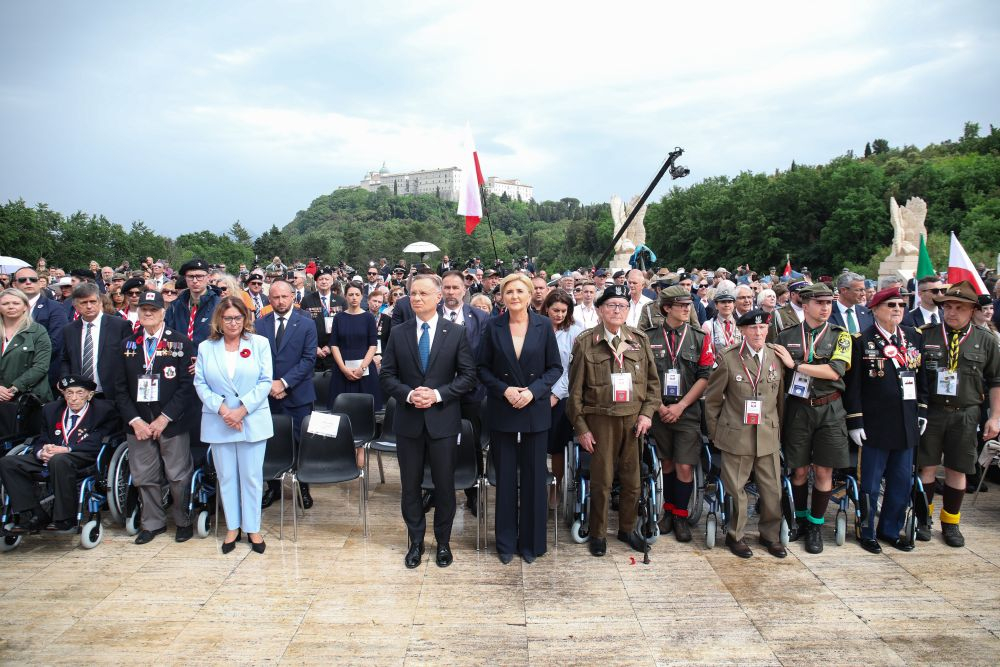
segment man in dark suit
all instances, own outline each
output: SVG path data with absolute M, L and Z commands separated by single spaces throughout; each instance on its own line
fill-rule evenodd
M 936 296 L 944 295 L 946 291 L 944 283 L 935 275 L 922 278 L 917 283 L 917 292 L 916 306 L 907 313 L 908 317 L 904 318 L 903 324 L 918 328 L 928 324 L 941 324 L 941 315 L 938 307 L 934 300 Z
M 52 345 L 52 349 L 49 376 L 50 381 L 53 385 L 59 377 L 59 373 L 63 343 L 63 330 L 68 321 L 65 308 L 58 302 L 51 299 L 41 292 L 38 275 L 35 270 L 29 267 L 23 267 L 14 273 L 13 280 L 13 286 L 25 293 L 29 300 L 30 310 L 33 321 L 42 325 L 48 333 Z
M 175 541 L 182 542 L 191 538 L 192 530 L 187 510 L 193 466 L 190 448 L 190 433 L 192 414 L 196 401 L 190 360 L 194 357 L 194 347 L 186 334 L 164 326 L 164 302 L 160 292 L 146 291 L 140 295 L 138 306 L 141 329 L 135 338 L 129 336 L 123 343 L 123 352 L 116 377 L 116 401 L 122 420 L 133 430 L 127 437 L 130 471 L 142 501 L 141 529 L 135 540 L 135 544 L 146 544 L 166 530 L 166 518 L 162 503 L 161 479 L 165 474 L 173 499 L 173 513 L 176 525 Z
M 0 477 L 8 494 L 13 512 L 19 515 L 19 521 L 13 532 L 36 532 L 43 528 L 61 531 L 73 530 L 76 525 L 76 483 L 78 471 L 95 463 L 103 438 L 114 430 L 118 418 L 111 402 L 92 398 L 96 387 L 93 381 L 79 375 L 71 375 L 62 378 L 56 385 L 64 397 L 45 405 L 43 409 L 44 431 L 31 452 L 20 456 L 0 456 Z M 54 494 L 53 516 L 49 516 L 39 504 L 34 478 L 40 474 L 49 476 Z
M 343 297 L 334 293 L 332 288 L 334 281 L 332 269 L 319 269 L 315 277 L 317 290 L 306 295 L 300 305 L 300 311 L 312 318 L 315 325 L 317 344 L 315 370 L 324 371 L 335 367 L 332 355 L 327 348 L 327 344 L 332 327 L 333 318 L 348 307 Z
M 425 520 L 421 499 L 421 487 L 425 458 L 429 459 L 436 496 L 434 530 L 437 541 L 436 564 L 446 568 L 453 560 L 449 543 L 455 508 L 454 470 L 456 448 L 454 444 L 461 428 L 461 400 L 477 383 L 476 368 L 465 332 L 438 315 L 437 307 L 442 297 L 441 277 L 431 273 L 414 276 L 410 285 L 411 304 L 416 317 L 393 328 L 382 361 L 380 381 L 384 395 L 397 398 L 397 410 L 394 422 L 402 490 L 402 514 L 408 530 L 409 547 L 404 561 L 408 569 L 419 566 L 424 549 Z
M 311 413 L 316 396 L 313 381 L 313 370 L 316 360 L 317 339 L 315 326 L 309 316 L 294 307 L 294 288 L 282 279 L 271 284 L 268 297 L 273 311 L 256 322 L 256 332 L 270 341 L 272 362 L 272 386 L 269 397 L 269 403 L 272 414 L 287 414 L 292 417 L 293 431 L 298 438 L 303 418 Z M 274 492 L 280 490 L 277 482 L 269 481 L 262 505 L 267 508 L 273 501 Z M 314 505 L 307 485 L 302 484 L 303 505 L 307 509 Z
M 79 375 L 95 381 L 97 397 L 115 401 L 115 372 L 118 367 L 122 348 L 122 342 L 132 334 L 132 329 L 127 320 L 117 316 L 104 316 L 99 289 L 95 283 L 86 282 L 77 285 L 73 293 L 74 306 L 80 317 L 66 326 L 64 330 L 64 343 L 61 358 L 60 376 Z
M 410 302 L 409 296 L 398 298 L 393 307 L 393 312 L 391 318 L 391 323 L 393 328 L 414 317 L 414 310 Z M 412 284 L 412 281 L 415 280 L 417 275 L 436 275 L 433 270 L 425 266 L 416 269 L 414 276 L 409 279 L 408 284 Z
M 837 288 L 838 296 L 831 311 L 830 322 L 846 330 L 853 335 L 865 330 L 873 325 L 874 318 L 871 312 L 861 303 L 865 295 L 865 284 L 864 277 L 855 273 L 847 272 L 840 275 L 837 281 Z
M 480 344 L 488 317 L 484 312 L 465 303 L 466 289 L 463 275 L 458 271 L 446 271 L 442 277 L 443 305 L 439 311 L 446 321 L 451 321 L 464 327 L 473 358 L 477 358 Z M 481 406 L 486 394 L 484 385 L 477 383 L 476 387 L 461 399 L 462 418 L 469 420 L 473 427 L 475 445 L 479 448 L 481 441 L 480 437 L 482 429 Z M 475 517 L 477 513 L 477 487 L 473 486 L 465 490 L 467 507 Z M 482 465 L 482 456 L 478 456 L 477 462 Z

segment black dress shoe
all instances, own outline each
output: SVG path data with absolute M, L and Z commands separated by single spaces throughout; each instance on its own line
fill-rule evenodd
M 643 539 L 633 531 L 619 531 L 617 535 L 617 539 L 627 544 L 634 550 L 643 553 L 645 552 L 645 547 Z M 678 529 L 675 525 L 675 531 Z
M 143 529 L 137 535 L 133 543 L 140 545 L 149 543 L 158 535 L 166 532 L 166 527 L 162 527 L 151 531 Z
M 45 529 L 60 533 L 66 533 L 75 532 L 77 524 L 75 520 L 69 519 L 65 519 L 63 520 L 55 521 L 49 524 Z
M 436 553 L 436 562 L 437 566 L 442 568 L 447 567 L 453 562 L 453 557 L 449 544 L 439 544 Z
M 261 507 L 262 509 L 266 509 L 273 505 L 274 499 L 275 494 L 269 483 L 266 487 L 262 496 Z
M 523 561 L 528 564 L 532 564 L 536 558 L 534 554 L 528 553 L 522 553 L 521 556 Z
M 193 528 L 192 524 L 187 526 L 177 526 L 175 534 L 175 542 L 181 543 L 186 541 L 192 538 L 193 534 Z
M 303 509 L 309 509 L 313 507 L 314 503 L 308 484 L 300 484 L 301 502 Z
M 260 542 L 255 542 L 250 538 L 250 534 L 248 532 L 248 541 L 250 545 L 252 551 L 259 554 L 264 554 L 266 547 L 266 543 L 262 538 Z
M 753 553 L 751 548 L 746 543 L 743 539 L 736 541 L 727 534 L 725 541 L 726 545 L 734 555 L 744 559 L 752 557 Z
M 860 538 L 858 542 L 861 547 L 872 554 L 878 554 L 882 553 L 882 548 L 877 539 Z
M 788 538 L 789 542 L 796 541 L 801 537 L 807 535 L 809 523 L 807 519 L 803 518 L 798 518 L 795 525 L 789 528 L 789 536 Z
M 674 521 L 673 514 L 670 512 L 665 510 L 663 515 L 659 521 L 660 534 L 663 535 L 669 534 L 673 529 Z
M 879 540 L 896 549 L 905 552 L 909 552 L 914 550 L 915 546 L 914 544 L 906 540 L 897 537 L 895 538 L 891 538 L 880 536 Z
M 513 556 L 512 554 L 504 553 L 498 553 L 498 558 L 502 564 L 506 565 L 512 562 Z
M 223 554 L 227 554 L 231 552 L 235 549 L 235 544 L 241 540 L 242 532 L 239 528 L 237 535 L 233 541 L 229 542 L 223 542 L 221 546 L 221 551 Z
M 948 546 L 955 547 L 963 547 L 965 543 L 964 537 L 959 528 L 959 524 L 952 524 L 942 523 L 941 528 L 942 536 L 944 541 Z
M 47 527 L 51 522 L 50 516 L 42 510 L 35 510 L 24 524 L 25 532 L 32 534 L 36 534 Z
M 921 541 L 927 542 L 932 540 L 932 529 L 929 523 L 925 525 L 918 525 L 916 532 L 916 540 Z
M 765 547 L 769 554 L 778 558 L 785 558 L 787 554 L 786 548 L 779 542 L 773 542 L 760 537 L 759 540 L 760 544 Z
M 809 553 L 814 554 L 818 554 L 822 552 L 824 547 L 822 533 L 822 524 L 813 524 L 809 526 L 805 541 L 805 550 Z
M 408 569 L 413 569 L 419 566 L 421 562 L 421 558 L 424 552 L 424 543 L 422 542 L 411 544 L 405 556 L 404 563 Z
M 607 544 L 606 539 L 599 539 L 591 537 L 589 541 L 589 549 L 591 554 L 596 557 L 602 557 L 606 554 Z
M 691 541 L 692 537 L 691 529 L 686 517 L 677 517 L 673 523 L 673 528 L 676 540 L 681 543 L 686 543 Z

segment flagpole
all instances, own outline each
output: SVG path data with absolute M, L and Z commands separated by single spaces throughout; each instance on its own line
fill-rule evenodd
M 480 185 L 479 187 L 484 217 L 486 217 L 490 233 L 490 236 L 495 258 L 495 266 L 499 265 L 499 259 L 496 247 L 494 235 L 491 221 L 486 203 L 487 198 L 484 186 Z

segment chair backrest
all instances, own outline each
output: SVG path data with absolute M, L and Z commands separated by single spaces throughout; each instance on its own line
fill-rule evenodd
M 396 443 L 396 436 L 394 426 L 395 413 L 397 403 L 395 397 L 390 397 L 386 404 L 383 420 L 380 433 L 377 441 L 389 443 Z
M 474 441 L 474 431 L 470 421 L 463 419 L 461 425 L 461 440 L 457 447 L 454 476 L 456 489 L 465 489 L 475 485 L 478 474 L 476 457 L 480 455 Z M 434 489 L 429 461 L 425 461 L 422 489 Z
M 314 402 L 315 409 L 322 411 L 329 411 L 329 390 L 331 377 L 330 372 L 315 372 L 313 379 L 316 398 Z
M 297 459 L 297 477 L 303 483 L 336 483 L 358 478 L 361 472 L 357 466 L 355 455 L 355 447 L 350 418 L 345 414 L 338 414 L 341 418 L 336 438 L 313 434 L 308 432 L 311 416 L 305 417 L 302 423 Z
M 277 478 L 294 467 L 295 463 L 295 446 L 292 416 L 285 414 L 272 414 L 273 436 L 267 440 L 263 465 L 263 479 L 268 480 Z
M 332 412 L 345 414 L 349 416 L 355 441 L 367 442 L 373 439 L 375 434 L 375 421 L 374 398 L 371 394 L 361 393 L 342 393 L 337 395 L 334 401 Z

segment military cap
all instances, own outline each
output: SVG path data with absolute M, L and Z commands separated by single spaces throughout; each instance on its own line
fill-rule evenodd
M 820 282 L 801 288 L 798 292 L 801 299 L 805 300 L 828 299 L 833 300 L 834 294 L 831 288 L 822 282 Z
M 736 323 L 738 327 L 765 324 L 765 325 L 770 323 L 771 315 L 767 312 L 761 309 L 753 309 L 739 317 Z
M 140 295 L 138 306 L 151 306 L 162 310 L 165 307 L 162 295 L 160 292 L 153 290 L 145 290 Z
M 124 281 L 126 278 L 124 274 L 119 272 L 117 272 L 113 274 L 112 281 L 119 280 L 120 280 Z
M 597 269 L 595 272 L 595 277 L 604 277 L 607 273 L 608 272 L 604 269 Z
M 56 286 L 61 287 L 72 287 L 72 280 L 69 276 L 65 276 L 60 278 L 56 285 Z
M 725 301 L 731 301 L 735 302 L 735 295 L 734 291 L 726 288 L 721 288 L 717 290 L 713 299 L 714 302 Z
M 809 285 L 808 281 L 801 280 L 797 280 L 788 283 L 788 291 L 797 293 L 801 290 Z
M 96 281 L 96 277 L 93 271 L 86 269 L 74 269 L 70 271 L 70 276 L 91 281 Z
M 623 270 L 617 270 L 612 276 L 613 279 L 616 279 L 620 277 L 624 277 L 625 275 L 625 271 Z
M 314 275 L 314 279 L 318 279 L 320 277 L 324 275 L 329 275 L 333 277 L 334 273 L 332 269 L 333 268 L 326 267 L 322 268 L 319 268 Z
M 945 293 L 939 296 L 934 296 L 934 302 L 939 305 L 949 301 L 968 303 L 979 306 L 979 297 L 973 285 L 968 281 L 962 281 L 948 287 Z
M 667 276 L 671 273 L 669 269 L 664 267 L 659 269 L 656 274 L 658 277 L 662 277 Z
M 884 289 L 875 293 L 867 305 L 869 309 L 873 309 L 889 299 L 896 297 L 901 298 L 905 298 L 909 296 L 909 293 L 899 286 Z
M 606 288 L 596 300 L 595 305 L 599 307 L 606 301 L 613 298 L 619 298 L 628 301 L 630 298 L 630 292 L 628 286 L 613 284 Z
M 497 271 L 493 269 L 487 269 L 484 274 L 484 278 L 488 278 L 499 274 Z
M 71 374 L 63 377 L 58 381 L 57 386 L 60 391 L 64 391 L 72 387 L 80 387 L 88 391 L 96 391 L 97 387 L 96 383 L 92 380 L 82 375 Z
M 181 265 L 179 272 L 182 275 L 186 275 L 189 271 L 198 270 L 202 270 L 206 272 L 210 270 L 208 263 L 201 259 L 193 259 Z
M 659 294 L 659 301 L 661 305 L 672 305 L 678 303 L 692 303 L 692 296 L 689 290 L 683 286 L 675 284 L 662 289 Z
M 121 288 L 121 293 L 126 295 L 129 290 L 139 288 L 137 289 L 144 290 L 145 288 L 145 281 L 140 278 L 131 278 L 124 282 Z

